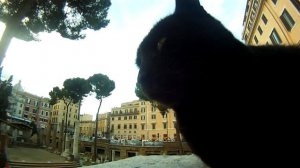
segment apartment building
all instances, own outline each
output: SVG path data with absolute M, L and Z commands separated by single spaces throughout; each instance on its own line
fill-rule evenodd
M 171 140 L 176 138 L 176 131 L 175 126 L 176 120 L 174 115 L 174 111 L 170 110 L 168 113 L 163 116 L 159 110 L 155 107 L 148 101 L 138 100 L 121 104 L 121 107 L 112 108 L 112 111 L 110 119 L 110 125 L 111 133 L 115 138 L 122 139 L 128 139 L 151 140 Z
M 80 117 L 80 121 L 92 121 L 93 119 L 93 115 L 89 114 L 81 114 Z
M 97 135 L 104 137 L 109 138 L 110 132 L 110 117 L 111 113 L 109 112 L 105 112 L 107 113 L 99 114 L 98 117 L 98 131 Z
M 300 45 L 300 0 L 248 0 L 245 13 L 243 22 L 244 28 L 243 32 L 242 37 L 246 44 L 251 45 Z
M 13 116 L 21 118 L 23 117 L 23 113 L 24 105 L 26 97 L 23 96 L 22 92 L 24 92 L 24 90 L 21 85 L 21 81 L 18 82 L 18 83 L 13 86 L 11 96 L 10 95 L 9 100 L 10 106 L 7 111 L 11 116 Z
M 95 132 L 95 121 L 91 120 L 93 119 L 93 116 L 89 114 L 82 114 L 84 115 L 80 115 L 80 134 L 81 136 L 92 137 Z
M 35 95 L 24 91 L 24 90 L 21 85 L 21 81 L 20 81 L 15 85 L 13 87 L 12 94 L 9 99 L 10 103 L 10 107 L 9 107 L 8 111 L 12 116 L 22 118 L 33 121 L 35 121 L 38 127 L 39 128 L 43 128 L 47 127 L 47 125 L 52 107 L 49 103 L 50 98 L 46 98 Z
M 51 123 L 54 124 L 64 123 L 64 127 L 66 123 L 65 123 L 67 120 L 68 131 L 70 132 L 74 132 L 75 122 L 76 121 L 78 121 L 78 110 L 79 106 L 78 103 L 76 104 L 71 103 L 67 110 L 67 107 L 63 100 L 59 100 L 56 104 L 54 104 L 52 109 L 51 116 Z M 59 127 L 58 130 L 60 129 Z

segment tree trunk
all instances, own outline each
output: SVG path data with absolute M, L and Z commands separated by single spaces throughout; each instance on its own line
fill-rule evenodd
M 22 20 L 31 9 L 32 7 L 37 1 L 31 0 L 26 0 L 28 1 L 24 1 L 22 5 L 23 5 L 22 9 L 17 15 L 16 13 L 17 19 L 15 20 L 10 20 L 9 23 L 6 23 L 6 27 L 3 33 L 0 43 L 0 68 L 1 66 L 3 61 L 7 50 L 12 38 L 13 38 L 13 31 L 19 31 L 17 30 L 13 30 L 15 29 L 14 26 L 15 25 Z
M 67 107 L 66 118 L 64 130 L 64 139 L 63 137 L 64 141 L 63 146 L 63 152 L 65 150 L 66 138 L 67 131 L 68 127 L 68 117 L 69 107 L 70 103 L 66 104 Z
M 94 136 L 95 136 L 94 141 L 94 151 L 93 160 L 95 163 L 97 156 L 97 138 L 98 124 L 98 116 L 100 108 L 102 103 L 102 99 L 100 99 L 100 102 L 96 116 L 96 126 Z
M 3 61 L 7 50 L 13 36 L 11 35 L 11 31 L 10 26 L 7 25 L 9 24 L 7 24 L 3 33 L 2 38 L 1 36 L 0 47 L 0 68 L 1 66 Z
M 81 104 L 81 100 L 79 100 L 79 104 L 78 113 L 78 118 L 77 118 L 79 122 L 80 120 L 80 114 Z

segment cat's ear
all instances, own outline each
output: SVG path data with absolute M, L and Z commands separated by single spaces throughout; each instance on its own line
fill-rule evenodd
M 175 10 L 175 14 L 196 14 L 194 13 L 201 14 L 205 14 L 207 13 L 204 9 L 200 4 L 199 0 L 176 0 Z

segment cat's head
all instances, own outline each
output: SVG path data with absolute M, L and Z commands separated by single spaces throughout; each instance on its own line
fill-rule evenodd
M 144 38 L 139 47 L 137 52 L 136 65 L 140 68 L 138 80 L 145 95 L 152 100 L 155 100 L 170 107 L 171 107 L 183 98 L 186 91 L 183 87 L 194 87 L 191 85 L 187 86 L 188 80 L 191 84 L 191 79 L 195 72 L 199 72 L 197 78 L 204 79 L 204 76 L 201 77 L 201 66 L 204 65 L 204 66 L 213 61 L 222 62 L 218 55 L 225 47 L 233 47 L 232 43 L 236 43 L 236 39 L 232 35 L 221 23 L 208 14 L 200 4 L 198 0 L 176 0 L 176 7 L 175 12 L 171 15 L 166 17 L 158 22 L 151 30 L 148 35 Z

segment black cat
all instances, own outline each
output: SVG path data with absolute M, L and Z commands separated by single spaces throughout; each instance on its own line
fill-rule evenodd
M 299 119 L 298 114 L 300 104 L 298 100 L 300 83 L 299 79 L 300 47 L 290 46 L 247 46 L 239 41 L 217 20 L 207 13 L 197 0 L 176 0 L 176 8 L 174 14 L 168 16 L 157 23 L 143 40 L 138 49 L 136 63 L 140 69 L 138 78 L 138 82 L 141 86 L 142 90 L 149 99 L 159 102 L 174 109 L 182 134 L 193 150 L 204 162 L 213 168 L 241 167 L 290 167 L 287 165 L 299 164 L 294 153 L 298 153 L 299 145 Z

